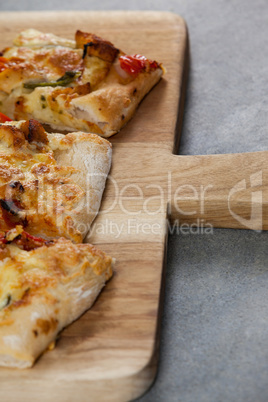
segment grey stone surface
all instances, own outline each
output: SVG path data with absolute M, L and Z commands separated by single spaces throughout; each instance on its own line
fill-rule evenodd
M 166 291 L 160 350 L 160 360 L 158 376 L 154 385 L 139 402 L 159 402 L 164 401 L 173 402 L 268 402 L 268 298 L 267 233 L 259 233 L 248 231 L 214 229 L 212 234 L 192 234 L 186 235 L 178 234 L 170 237 L 166 278 Z
M 210 234 L 171 235 L 169 241 L 166 292 L 161 337 L 159 371 L 154 386 L 138 401 L 143 402 L 179 401 L 186 402 L 268 402 L 268 280 L 267 247 L 268 233 L 232 230 L 215 230 Z M 16 0 L 0 1 L 0 11 L 9 10 L 79 9 L 94 10 L 162 10 L 175 12 L 185 18 L 189 31 L 191 51 L 191 66 L 180 151 L 181 154 L 206 154 L 268 150 L 267 84 L 268 79 L 268 0 L 190 0 L 139 0 L 127 3 L 122 0 L 98 2 L 87 0 L 57 2 L 51 1 Z

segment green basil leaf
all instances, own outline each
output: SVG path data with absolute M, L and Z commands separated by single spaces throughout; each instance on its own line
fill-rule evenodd
M 37 87 L 46 87 L 48 86 L 53 87 L 62 86 L 66 86 L 79 77 L 80 77 L 81 73 L 82 72 L 76 71 L 66 71 L 64 75 L 55 81 L 33 81 L 25 82 L 23 86 L 24 88 L 29 89 L 34 89 Z

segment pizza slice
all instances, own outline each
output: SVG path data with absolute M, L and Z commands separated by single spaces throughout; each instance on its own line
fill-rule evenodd
M 68 131 L 82 131 L 96 133 L 107 138 L 119 131 L 132 117 L 139 104 L 144 97 L 160 79 L 164 71 L 163 66 L 157 62 L 140 55 L 128 55 L 118 49 L 111 43 L 93 34 L 77 31 L 75 35 L 75 40 L 64 39 L 49 33 L 43 33 L 31 28 L 20 33 L 14 40 L 13 46 L 5 48 L 2 52 L 0 59 L 0 111 L 15 120 L 28 119 L 32 118 L 50 126 L 53 130 Z
M 114 260 L 90 244 L 75 244 L 64 238 L 49 241 L 39 237 L 35 237 L 24 231 L 23 227 L 19 225 L 7 232 L 0 232 L 0 366 L 23 368 L 31 367 L 35 361 L 55 340 L 60 331 L 91 307 L 106 282 L 112 275 Z
M 25 121 L 0 123 L 0 230 L 8 230 L 17 225 L 23 226 L 31 235 L 48 238 L 65 237 L 77 243 L 81 242 L 86 235 L 94 218 L 98 212 L 107 176 L 110 170 L 112 150 L 109 142 L 95 134 L 78 132 L 65 135 L 56 133 L 48 135 L 40 123 L 32 119 Z

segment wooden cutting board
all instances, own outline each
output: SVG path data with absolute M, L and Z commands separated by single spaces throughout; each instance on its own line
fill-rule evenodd
M 93 32 L 111 41 L 117 46 L 129 53 L 141 53 L 164 64 L 167 69 L 165 77 L 145 98 L 132 121 L 118 134 L 112 138 L 113 148 L 113 165 L 107 184 L 100 213 L 87 240 L 94 243 L 117 259 L 115 275 L 105 288 L 92 309 L 63 331 L 54 351 L 45 353 L 31 370 L 0 369 L 0 396 L 3 401 L 16 402 L 25 400 L 54 401 L 126 401 L 136 398 L 146 391 L 154 380 L 157 368 L 158 335 L 161 312 L 166 243 L 168 228 L 172 231 L 178 223 L 184 231 L 199 226 L 203 231 L 215 227 L 268 229 L 268 191 L 267 164 L 268 152 L 207 156 L 174 156 L 178 148 L 188 65 L 188 48 L 187 31 L 184 21 L 179 16 L 162 12 L 23 12 L 18 13 L 2 13 L 0 17 L 0 47 L 7 46 L 20 30 L 31 27 L 72 38 L 76 29 Z

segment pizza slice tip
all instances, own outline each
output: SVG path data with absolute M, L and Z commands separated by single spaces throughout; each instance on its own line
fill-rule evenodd
M 25 368 L 31 367 L 35 361 L 56 339 L 61 330 L 79 317 L 91 307 L 103 287 L 113 274 L 114 259 L 90 244 L 75 244 L 64 238 L 48 240 L 30 235 L 20 225 L 7 232 L 0 232 L 0 366 L 8 367 Z
M 33 29 L 29 29 L 22 32 L 14 39 L 13 46 L 4 49 L 0 58 L 0 111 L 15 120 L 30 119 L 35 119 L 44 124 L 48 124 L 54 131 L 80 131 L 96 133 L 104 137 L 108 137 L 118 132 L 133 116 L 138 106 L 147 93 L 155 86 L 165 72 L 163 65 L 138 54 L 128 55 L 116 47 L 110 42 L 91 33 L 87 33 L 77 30 L 74 41 L 48 33 L 43 33 Z

